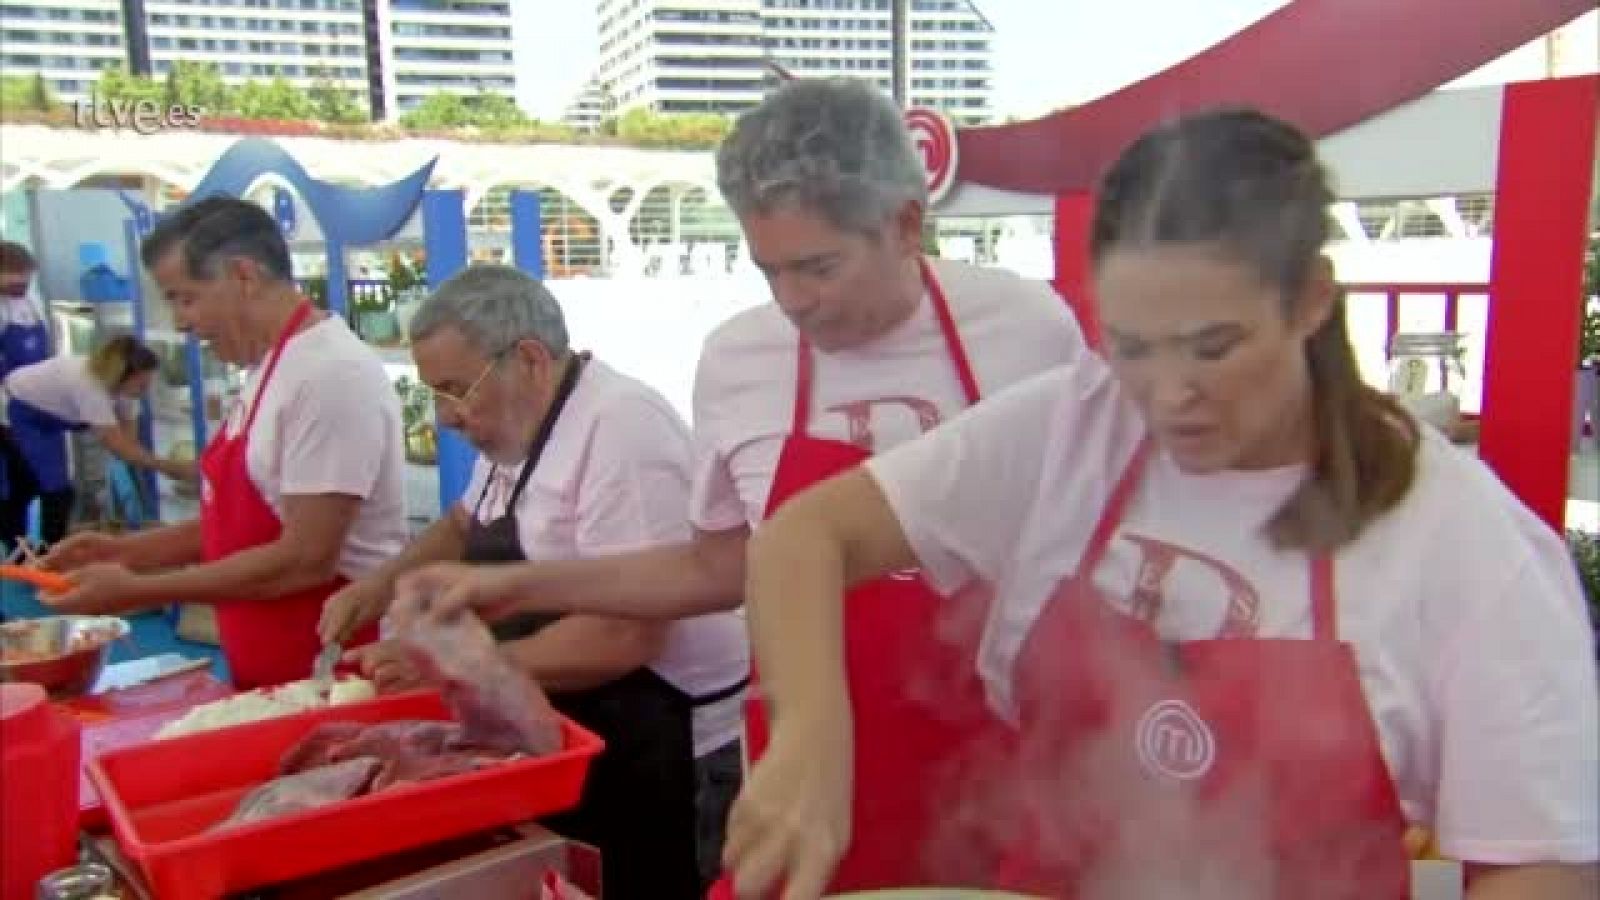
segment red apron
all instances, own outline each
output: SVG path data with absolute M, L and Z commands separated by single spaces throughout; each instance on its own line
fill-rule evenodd
M 852 843 L 835 874 L 833 892 L 982 880 L 992 873 L 992 856 L 987 868 L 950 813 L 956 797 L 971 784 L 965 773 L 1009 741 L 1009 729 L 989 711 L 973 662 L 982 613 L 963 624 L 950 621 L 959 605 L 937 594 L 914 574 L 899 574 L 858 586 L 847 595 L 845 611 L 846 664 L 855 720 L 855 765 Z M 854 444 L 812 437 L 808 433 L 812 380 L 812 350 L 802 337 L 797 350 L 797 381 L 793 428 L 782 449 L 767 502 L 768 518 L 795 493 L 868 460 L 871 453 Z M 979 390 L 942 290 L 925 261 L 921 272 L 968 404 L 978 401 Z M 751 759 L 758 757 L 768 741 L 768 724 L 757 691 L 751 691 L 747 712 L 747 733 Z
M 220 640 L 235 687 L 245 690 L 308 678 L 320 648 L 317 626 L 324 600 L 348 581 L 338 576 L 328 583 L 274 598 L 242 598 L 216 602 L 215 609 Z M 247 467 L 248 437 L 264 394 L 285 346 L 311 313 L 310 303 L 304 303 L 294 312 L 267 359 L 259 385 L 241 429 L 231 438 L 223 426 L 200 456 L 200 472 L 203 480 L 200 513 L 203 562 L 212 562 L 277 540 L 283 531 L 281 521 L 253 483 Z M 370 642 L 376 630 L 369 626 L 350 645 Z
M 1120 478 L 1076 573 L 1064 579 L 1025 641 L 1015 668 L 1030 839 L 1014 850 L 1000 880 L 1006 888 L 1062 898 L 1185 896 L 1257 900 L 1402 900 L 1409 897 L 1409 863 L 1402 844 L 1405 824 L 1360 683 L 1352 649 L 1338 640 L 1332 560 L 1321 554 L 1311 559 L 1312 639 L 1256 639 L 1235 634 L 1165 645 L 1153 631 L 1154 601 L 1125 614 L 1109 604 L 1091 583 L 1140 479 L 1151 450 L 1148 439 Z

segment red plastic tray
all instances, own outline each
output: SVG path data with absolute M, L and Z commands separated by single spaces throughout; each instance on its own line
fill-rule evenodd
M 212 677 L 207 671 L 188 673 L 104 694 L 74 700 L 64 705 L 82 724 L 82 748 L 80 782 L 80 829 L 102 831 L 109 822 L 90 774 L 90 763 L 103 753 L 148 741 L 161 727 L 199 704 L 232 696 L 233 689 Z
M 155 894 L 165 900 L 204 900 L 298 878 L 440 841 L 569 810 L 578 802 L 591 760 L 603 747 L 602 740 L 569 720 L 563 720 L 564 750 L 550 756 L 515 761 L 464 774 L 400 787 L 296 814 L 211 833 L 206 830 L 229 815 L 246 792 L 275 777 L 280 756 L 317 725 L 333 721 L 378 722 L 399 719 L 451 720 L 452 716 L 436 691 L 402 694 L 107 752 L 92 763 L 91 771 L 124 854 L 142 869 Z
M 93 760 L 108 752 L 148 742 L 161 727 L 184 714 L 185 709 L 173 709 L 136 717 L 120 718 L 85 726 L 81 738 L 82 750 L 80 776 L 80 828 L 95 831 L 103 830 L 108 822 L 104 806 L 94 784 L 91 773 Z

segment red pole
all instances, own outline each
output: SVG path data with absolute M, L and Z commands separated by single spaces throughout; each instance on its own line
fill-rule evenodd
M 1500 135 L 1485 372 L 1481 455 L 1526 505 L 1558 531 L 1564 523 L 1570 456 L 1570 413 L 1573 400 L 1584 249 L 1590 227 L 1600 76 L 1591 76 L 1508 85 L 1505 90 Z
M 1090 192 L 1061 194 L 1056 198 L 1054 225 L 1055 279 L 1054 286 L 1074 310 L 1089 346 L 1097 349 L 1100 343 L 1099 324 L 1091 288 L 1089 241 L 1093 219 L 1094 197 Z

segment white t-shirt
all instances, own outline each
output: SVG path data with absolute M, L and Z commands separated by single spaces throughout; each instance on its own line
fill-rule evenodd
M 1416 480 L 1405 501 L 1334 558 L 1339 636 L 1354 647 L 1361 683 L 1407 818 L 1434 831 L 1445 856 L 1479 862 L 1592 861 L 1600 854 L 1600 761 L 1593 637 L 1572 561 L 1561 539 L 1524 507 L 1483 464 L 1424 427 Z M 1012 713 L 1012 669 L 1023 641 L 1058 582 L 1075 569 L 1115 483 L 1144 434 L 1142 422 L 1104 366 L 1089 365 L 1043 374 L 989 401 L 926 439 L 906 445 L 870 464 L 930 579 L 946 594 L 970 584 L 992 586 L 995 596 L 978 663 L 996 708 Z M 1110 597 L 1129 598 L 1146 547 L 1158 540 L 1179 549 L 1160 589 L 1165 599 L 1155 627 L 1169 641 L 1215 636 L 1229 597 L 1242 587 L 1259 599 L 1258 637 L 1303 638 L 1311 634 L 1309 567 L 1305 553 L 1274 551 L 1262 528 L 1299 482 L 1304 468 L 1188 476 L 1156 452 L 1093 581 Z
M 342 317 L 332 315 L 291 337 L 264 394 L 255 400 L 265 363 L 252 369 L 224 427 L 228 435 L 238 434 L 249 402 L 260 404 L 248 441 L 247 466 L 252 481 L 273 510 L 282 517 L 284 495 L 342 494 L 362 498 L 359 511 L 346 536 L 338 567 L 343 576 L 357 580 L 400 552 L 408 539 L 404 494 L 404 457 L 400 403 L 378 355 L 350 331 Z
M 65 421 L 95 427 L 118 425 L 117 404 L 108 390 L 90 374 L 86 357 L 59 355 L 12 371 L 5 379 L 5 389 L 8 395 Z
M 524 555 L 531 560 L 566 560 L 618 554 L 687 541 L 692 533 L 684 515 L 689 495 L 690 441 L 685 423 L 658 392 L 593 358 L 585 366 L 516 505 L 517 523 Z M 679 620 L 669 625 L 665 646 L 650 668 L 690 697 L 704 696 L 725 689 L 747 676 L 749 669 L 748 641 L 741 616 L 725 611 Z M 486 523 L 502 516 L 522 465 L 496 467 L 480 456 L 460 505 Z M 740 730 L 743 693 L 694 709 L 695 752 L 698 757 L 734 741 Z M 494 482 L 480 507 L 478 502 L 492 471 Z
M 796 331 L 774 303 L 734 315 L 707 339 L 698 367 L 693 399 L 696 452 L 690 519 L 703 531 L 723 531 L 760 522 L 782 447 L 792 428 L 796 388 Z M 814 437 L 855 442 L 873 452 L 882 452 L 953 417 L 968 405 L 929 296 L 925 295 L 914 313 L 894 330 L 862 346 L 832 353 L 815 351 L 809 434 Z M 1082 334 L 1071 310 L 1047 283 L 1025 280 L 1009 272 L 949 261 L 931 260 L 983 398 L 1044 369 L 1073 362 L 1086 352 Z
M 7 325 L 32 326 L 45 319 L 42 311 L 43 305 L 38 298 L 35 288 L 36 283 L 30 283 L 27 293 L 21 297 L 9 297 L 0 298 L 0 322 Z

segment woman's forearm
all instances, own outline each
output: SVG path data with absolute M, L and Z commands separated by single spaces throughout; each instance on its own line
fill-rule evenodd
M 167 465 L 167 461 L 157 456 L 148 449 L 127 429 L 120 425 L 98 427 L 97 436 L 111 453 L 131 465 L 142 468 L 160 471 Z
M 775 731 L 785 719 L 802 722 L 802 728 L 848 724 L 850 715 L 844 656 L 844 594 L 857 584 L 917 565 L 918 561 L 885 496 L 865 470 L 858 468 L 822 483 L 789 500 L 750 540 L 747 564 L 746 595 L 752 646 L 771 705 Z
M 1513 866 L 1485 866 L 1468 864 L 1465 900 L 1577 900 L 1589 900 L 1600 895 L 1600 868 L 1594 864 L 1582 865 L 1545 864 Z
M 805 503 L 796 505 L 765 523 L 749 542 L 745 598 L 752 645 L 775 731 L 791 725 L 801 729 L 848 727 L 850 713 L 844 660 L 843 597 L 846 588 L 845 553 L 838 540 L 829 534 L 825 521 L 808 513 Z

